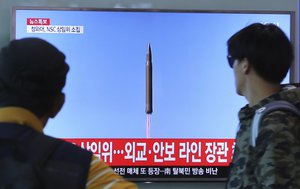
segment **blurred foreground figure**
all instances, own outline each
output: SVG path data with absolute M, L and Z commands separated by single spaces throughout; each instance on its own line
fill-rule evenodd
M 69 67 L 65 60 L 65 55 L 48 42 L 37 38 L 26 38 L 18 40 L 14 40 L 1 50 L 0 55 L 0 188 L 25 189 L 39 188 L 48 189 L 82 189 L 86 188 L 91 189 L 98 188 L 131 189 L 135 189 L 136 185 L 126 181 L 103 162 L 89 152 L 74 145 L 69 143 L 43 134 L 43 130 L 49 118 L 54 118 L 64 104 L 65 96 L 62 90 L 66 81 L 66 77 Z

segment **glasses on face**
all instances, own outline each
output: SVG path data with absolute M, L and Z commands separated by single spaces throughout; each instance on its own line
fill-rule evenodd
M 236 59 L 237 58 L 233 58 L 231 55 L 227 55 L 227 59 L 230 67 L 233 68 L 233 65 Z

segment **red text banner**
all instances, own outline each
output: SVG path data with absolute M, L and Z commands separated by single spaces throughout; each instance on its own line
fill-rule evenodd
M 50 18 L 27 18 L 26 23 L 27 21 L 27 25 L 50 25 Z
M 234 148 L 235 140 L 233 139 L 164 139 L 160 138 L 154 139 L 129 139 L 125 138 L 119 139 L 105 138 L 101 139 L 95 138 L 80 138 L 73 139 L 67 138 L 66 140 L 92 152 L 101 159 L 111 166 L 229 166 L 231 161 Z

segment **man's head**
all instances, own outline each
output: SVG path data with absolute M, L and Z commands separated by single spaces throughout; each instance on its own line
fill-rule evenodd
M 26 108 L 31 111 L 39 117 L 41 117 L 47 114 L 51 117 L 52 109 L 58 98 L 62 98 L 64 96 L 62 90 L 66 81 L 66 75 L 69 69 L 69 67 L 65 61 L 65 57 L 64 54 L 51 44 L 41 39 L 35 38 L 25 38 L 23 39 L 11 41 L 7 46 L 2 48 L 0 54 L 0 107 L 13 106 Z
M 271 24 L 265 24 L 256 23 L 246 27 L 235 34 L 227 41 L 228 48 L 228 52 L 229 60 L 231 59 L 233 65 L 234 60 L 239 63 L 246 59 L 250 66 L 254 69 L 258 76 L 267 82 L 274 84 L 280 84 L 285 77 L 293 61 L 294 56 L 293 53 L 293 48 L 289 40 L 282 30 L 275 25 Z

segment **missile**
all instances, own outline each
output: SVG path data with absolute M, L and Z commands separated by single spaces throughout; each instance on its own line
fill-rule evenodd
M 146 63 L 146 112 L 147 114 L 151 114 L 153 112 L 152 101 L 152 59 L 151 46 L 149 42 L 147 50 Z

